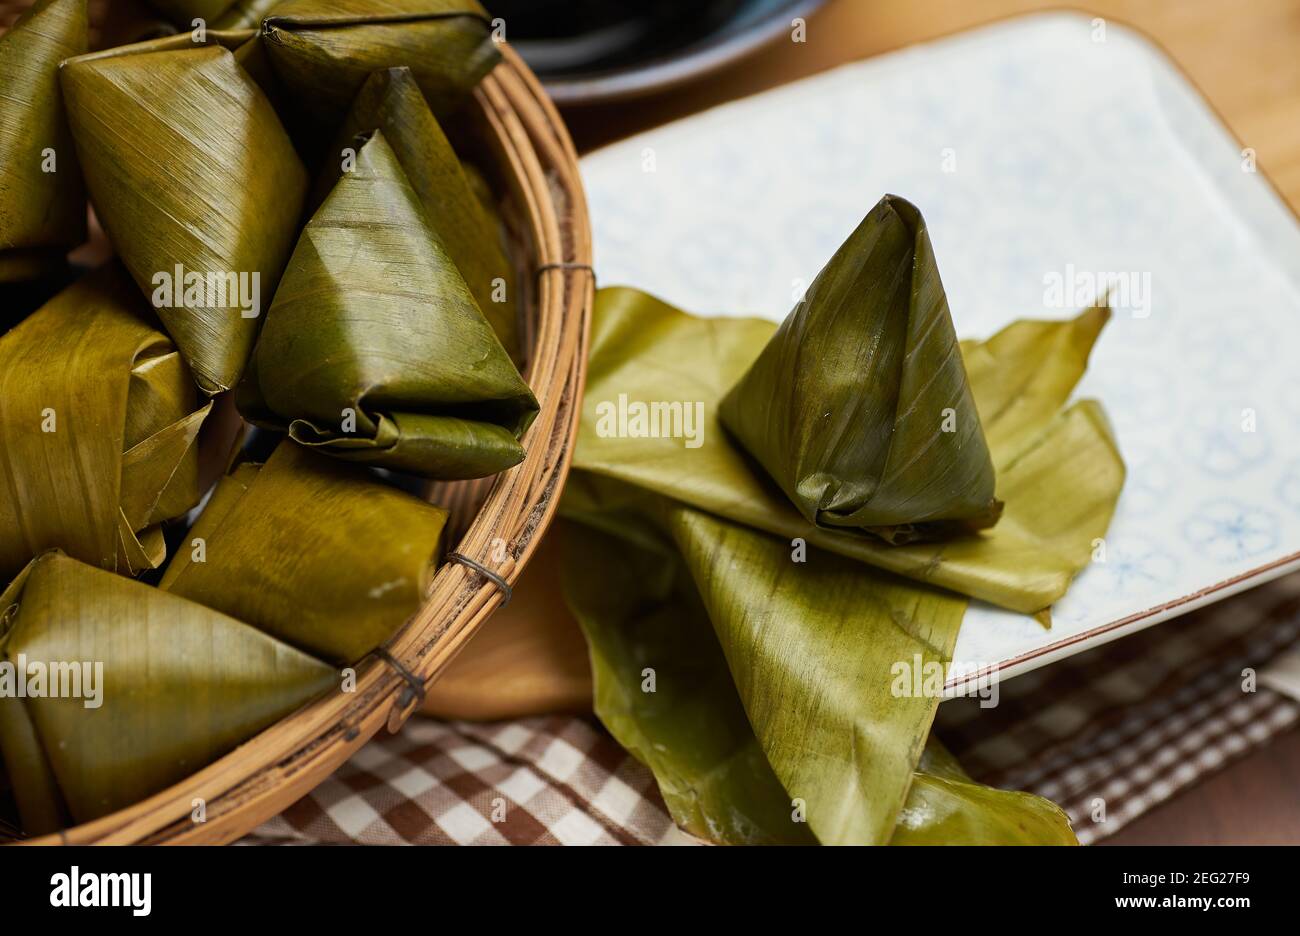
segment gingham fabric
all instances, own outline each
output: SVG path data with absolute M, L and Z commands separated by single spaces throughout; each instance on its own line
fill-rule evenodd
M 1300 704 L 1250 678 L 1300 639 L 1300 578 L 1298 574 L 1005 683 L 996 708 L 982 710 L 975 699 L 950 700 L 942 705 L 935 729 L 977 779 L 1004 787 L 1030 790 L 1060 803 L 1069 813 L 1081 843 L 1096 842 L 1206 774 L 1249 752 L 1300 720 Z M 382 844 L 654 844 L 692 841 L 674 829 L 648 771 L 628 755 L 590 718 L 549 717 L 484 725 L 413 720 L 396 736 L 379 736 L 318 789 L 244 840 L 251 844 L 337 843 Z
M 248 844 L 556 844 L 577 845 L 668 844 L 687 840 L 673 825 L 655 789 L 653 776 L 591 721 L 569 717 L 544 717 L 511 722 L 481 725 L 412 719 L 399 734 L 373 740 L 325 783 L 243 841 Z
M 997 707 L 980 710 L 977 698 L 954 700 L 941 705 L 935 729 L 972 774 L 987 784 L 1035 792 L 1060 804 L 1070 816 L 1081 843 L 1098 841 L 1205 775 L 1250 752 L 1300 720 L 1300 703 L 1263 685 L 1266 666 L 1300 641 L 1300 577 L 1299 573 L 1002 684 Z

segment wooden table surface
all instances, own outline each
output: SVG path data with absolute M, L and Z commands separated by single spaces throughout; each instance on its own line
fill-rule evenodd
M 1176 61 L 1242 143 L 1256 150 L 1258 165 L 1296 211 L 1300 211 L 1300 0 L 1093 0 L 1080 11 L 1140 29 Z M 832 0 L 807 23 L 807 42 L 798 44 L 782 40 L 701 83 L 628 104 L 568 109 L 565 115 L 578 146 L 584 151 L 700 110 L 853 61 L 1018 14 L 1062 7 L 1038 0 Z M 1300 731 L 1293 731 L 1142 817 L 1107 841 L 1114 844 L 1300 844 Z

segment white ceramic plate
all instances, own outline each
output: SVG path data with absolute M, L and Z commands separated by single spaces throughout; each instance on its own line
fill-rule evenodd
M 1050 632 L 1028 617 L 973 604 L 958 640 L 954 672 L 1013 675 L 1180 614 L 1300 567 L 1300 313 L 1300 227 L 1205 102 L 1163 53 L 1132 32 L 1075 14 L 1046 14 L 1019 19 L 845 67 L 621 141 L 582 161 L 593 214 L 599 283 L 637 285 L 697 314 L 784 317 L 797 294 L 884 192 L 915 201 L 927 219 L 959 335 L 984 337 L 1018 317 L 1063 318 L 1079 304 L 1048 297 L 1052 276 L 1071 282 L 1079 272 L 1123 274 L 1133 293 L 1105 331 L 1078 394 L 1101 399 L 1115 426 L 1130 474 L 1101 561 L 1090 566 L 1056 607 Z

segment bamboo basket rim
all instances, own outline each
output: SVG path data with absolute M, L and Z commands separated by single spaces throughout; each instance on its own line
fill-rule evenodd
M 473 93 L 520 206 L 535 281 L 524 292 L 532 337 L 528 379 L 541 408 L 526 436 L 524 462 L 493 479 L 490 492 L 454 551 L 487 568 L 512 586 L 553 517 L 572 456 L 585 377 L 594 283 L 591 230 L 575 149 L 561 118 L 532 72 L 506 43 L 498 44 L 504 58 Z M 356 691 L 332 693 L 307 704 L 186 779 L 130 807 L 54 834 L 20 840 L 18 844 L 220 844 L 233 842 L 304 795 L 329 776 L 383 727 L 396 732 L 417 708 L 420 698 L 400 670 L 381 658 L 368 657 L 356 666 Z M 436 570 L 425 605 L 385 644 L 386 653 L 427 689 L 506 596 L 494 582 L 460 562 L 446 561 Z M 192 819 L 201 800 L 204 819 Z

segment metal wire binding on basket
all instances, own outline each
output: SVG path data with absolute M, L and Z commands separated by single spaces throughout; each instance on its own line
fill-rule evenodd
M 385 649 L 381 647 L 374 651 L 374 655 L 392 667 L 407 683 L 407 687 L 399 698 L 399 705 L 414 704 L 419 705 L 425 697 L 425 686 L 423 682 Z
M 508 189 L 504 194 L 521 216 L 527 248 L 522 269 L 539 271 L 526 305 L 532 338 L 528 378 L 541 410 L 524 439 L 525 461 L 496 478 L 468 528 L 452 551 L 460 556 L 505 555 L 489 574 L 481 564 L 452 559 L 437 570 L 425 606 L 396 633 L 383 650 L 357 666 L 354 689 L 318 699 L 183 781 L 125 810 L 35 841 L 48 844 L 230 843 L 303 796 L 385 725 L 394 730 L 413 712 L 424 690 L 504 600 L 554 514 L 573 449 L 585 372 L 594 276 L 540 276 L 544 269 L 591 270 L 591 235 L 575 152 L 561 119 L 534 76 L 508 45 L 502 45 L 503 61 L 473 93 L 493 160 Z M 479 503 L 475 482 L 464 482 L 467 493 L 461 496 L 451 484 L 438 493 L 457 505 Z M 204 822 L 192 821 L 196 802 L 203 803 Z M 509 550 L 493 551 L 498 543 L 510 543 Z
M 559 271 L 563 272 L 576 271 L 585 271 L 590 274 L 594 285 L 595 279 L 595 273 L 594 269 L 590 264 L 580 263 L 556 262 L 539 265 L 536 269 L 536 274 L 539 278 L 542 273 L 550 271 Z
M 512 597 L 512 588 L 508 582 L 492 570 L 472 559 L 457 552 L 451 552 L 446 555 L 445 560 L 451 562 L 457 562 L 478 573 L 496 586 L 502 592 L 502 599 L 499 607 L 504 607 L 508 605 Z

